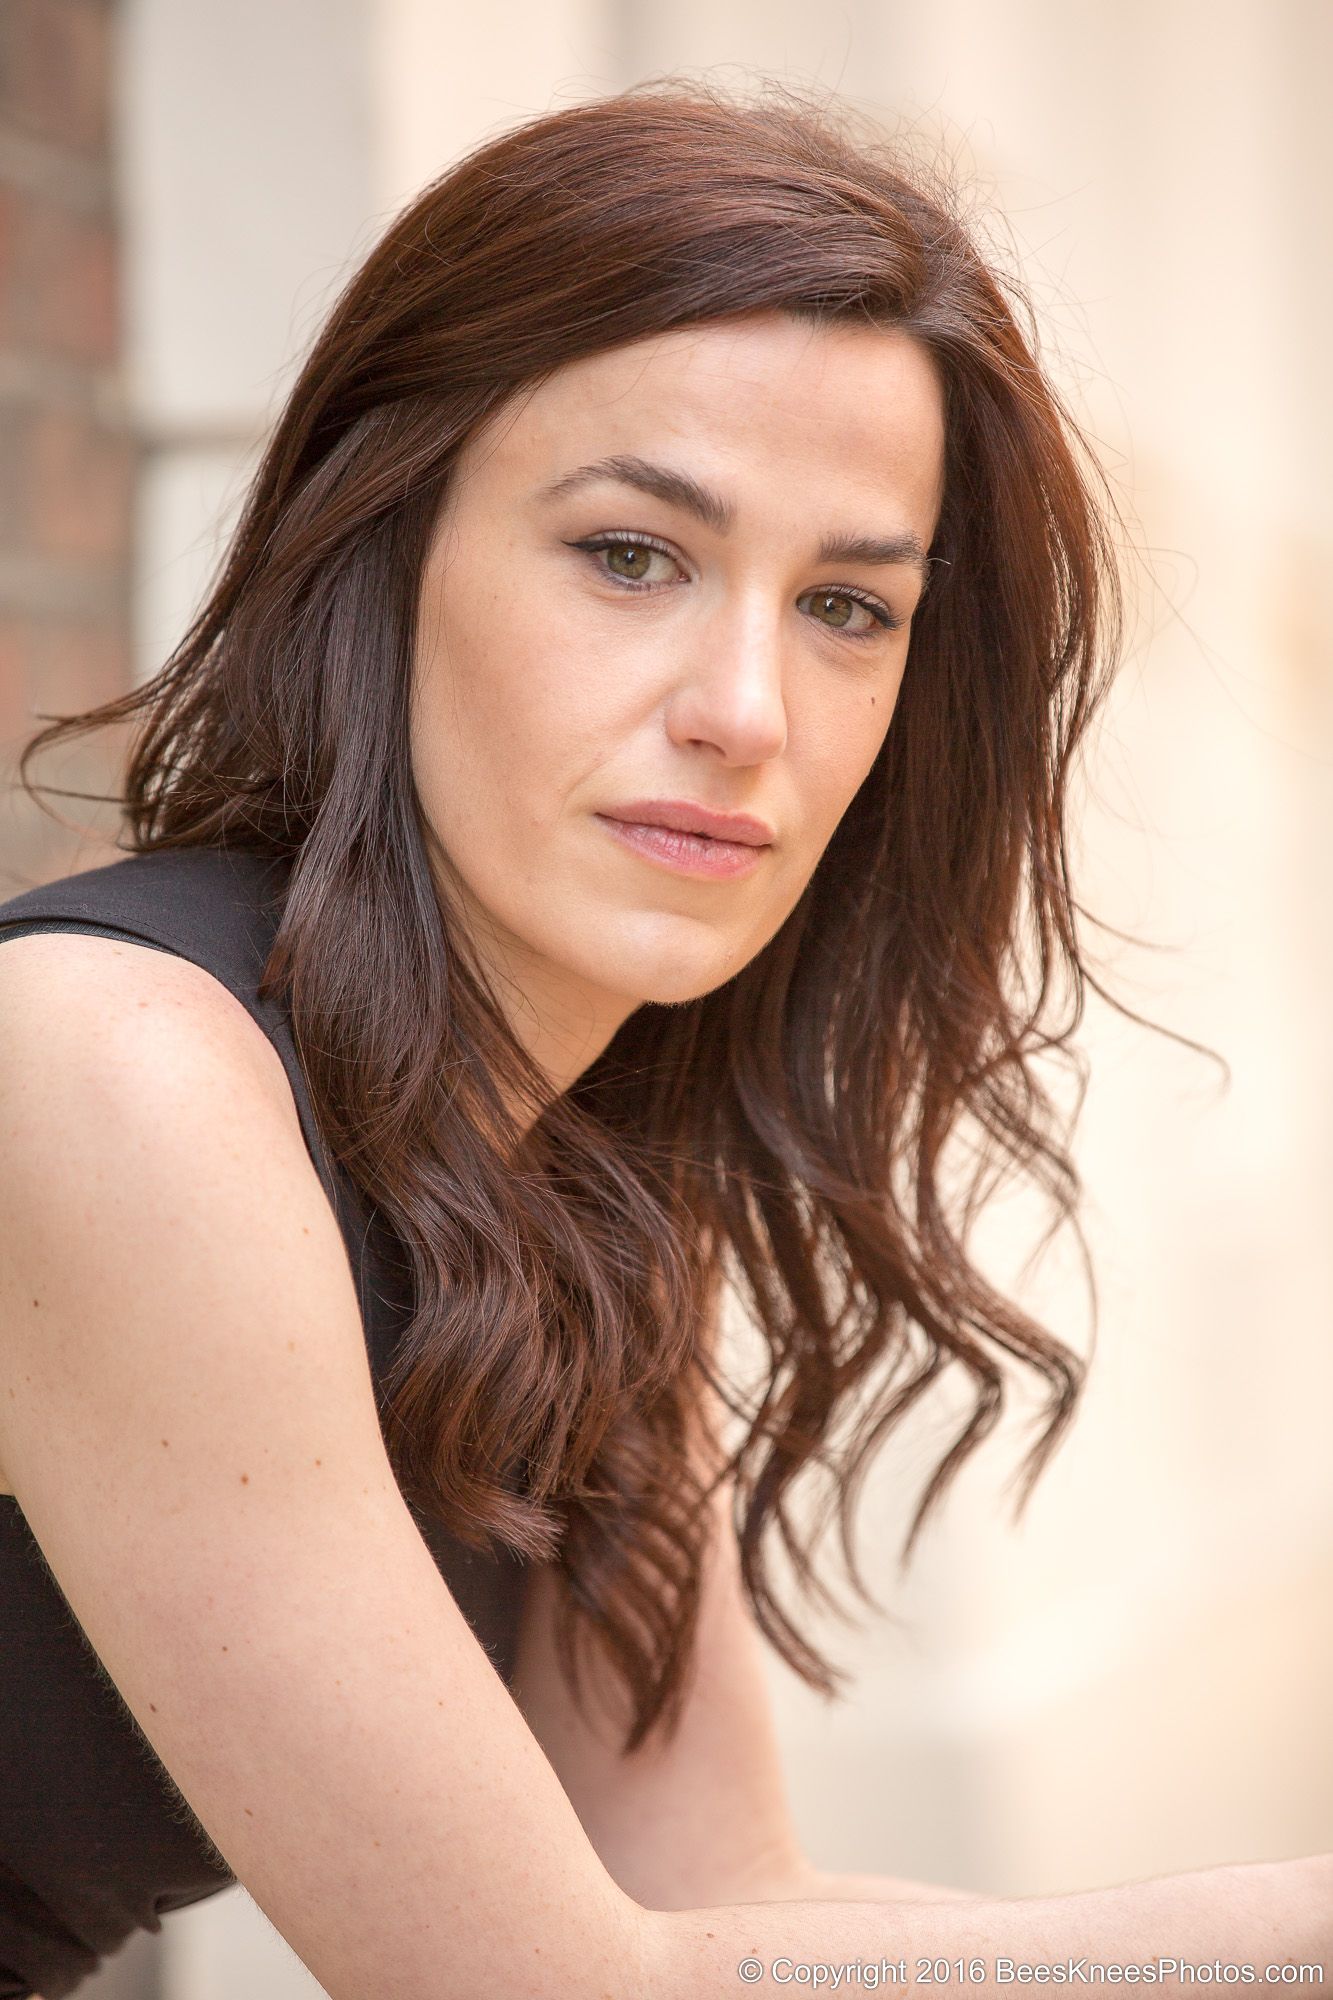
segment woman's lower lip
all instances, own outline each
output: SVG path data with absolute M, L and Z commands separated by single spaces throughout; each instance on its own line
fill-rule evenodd
M 678 873 L 709 877 L 735 877 L 753 872 L 767 848 L 684 833 L 659 826 L 620 821 L 604 815 L 596 814 L 616 838 L 645 857 Z

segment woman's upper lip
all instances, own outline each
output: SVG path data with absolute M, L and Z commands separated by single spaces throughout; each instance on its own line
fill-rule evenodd
M 755 846 L 771 844 L 775 838 L 774 830 L 764 821 L 748 814 L 716 810 L 688 800 L 640 799 L 605 809 L 600 815 L 629 823 L 661 826 L 675 831 L 704 834 L 719 839 Z

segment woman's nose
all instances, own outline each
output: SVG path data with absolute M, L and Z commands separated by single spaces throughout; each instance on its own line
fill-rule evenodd
M 691 655 L 682 665 L 669 707 L 668 727 L 674 741 L 711 743 L 731 762 L 751 765 L 779 755 L 786 744 L 787 726 L 784 664 L 785 652 L 781 611 L 753 601 L 720 606 L 712 617 L 695 625 L 687 637 Z

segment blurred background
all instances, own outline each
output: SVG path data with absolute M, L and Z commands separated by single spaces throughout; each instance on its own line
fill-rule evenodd
M 1091 912 L 1148 947 L 1084 929 L 1101 974 L 1131 1007 L 1220 1051 L 1233 1074 L 1090 1000 L 1081 1039 L 1092 1074 L 1075 1141 L 1100 1306 L 1091 1378 L 1077 1423 L 1015 1526 L 1012 1477 L 1034 1433 L 1023 1401 L 965 1470 L 904 1575 L 897 1554 L 920 1488 L 970 1406 L 947 1386 L 884 1453 L 860 1519 L 865 1568 L 892 1618 L 817 1629 L 854 1681 L 830 1707 L 770 1661 L 791 1786 L 808 1853 L 823 1867 L 927 1877 L 994 1894 L 1036 1894 L 1333 1847 L 1333 1083 L 1329 1023 L 1333 970 L 1333 406 L 1325 349 L 1333 295 L 1333 9 L 1312 0 L 696 0 L 511 0 L 503 9 L 391 0 L 0 0 L 0 895 L 113 857 L 106 811 L 76 841 L 11 790 L 15 755 L 39 716 L 100 701 L 158 668 L 196 605 L 269 422 L 337 287 L 402 204 L 469 146 L 528 116 L 670 70 L 745 90 L 761 76 L 822 86 L 942 150 L 1037 302 L 1045 358 L 1121 494 L 1153 570 L 1137 584 L 1131 644 L 1079 791 L 1075 891 Z M 320 1990 L 239 1886 L 133 1940 L 84 1991 L 94 2000 L 282 2000 Z M 994 1204 L 975 1243 L 989 1274 L 1084 1354 L 1094 1341 L 1086 1279 L 1068 1231 L 1029 1269 L 1046 1210 L 1014 1192 Z M 103 736 L 37 771 L 54 783 L 109 790 L 119 746 Z

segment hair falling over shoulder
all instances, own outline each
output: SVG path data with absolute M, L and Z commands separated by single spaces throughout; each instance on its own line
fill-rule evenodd
M 827 1695 L 841 1679 L 777 1603 L 763 1531 L 776 1524 L 800 1585 L 830 1602 L 791 1496 L 803 1469 L 830 1474 L 843 1555 L 858 1593 L 872 1603 L 851 1546 L 854 1496 L 875 1451 L 943 1368 L 965 1371 L 976 1407 L 922 1492 L 901 1556 L 906 1563 L 930 1508 L 1001 1415 L 1008 1359 L 1045 1388 L 1047 1422 L 1026 1461 L 1025 1500 L 1072 1417 L 1087 1364 L 985 1282 L 966 1249 L 977 1206 L 1004 1171 L 1030 1173 L 1069 1222 L 1081 1189 L 1033 1058 L 1068 1051 L 1091 983 L 1077 935 L 1065 829 L 1070 766 L 1117 663 L 1124 627 L 1113 501 L 1080 432 L 1043 371 L 1024 291 L 980 254 L 950 181 L 844 107 L 767 83 L 750 98 L 664 77 L 509 129 L 452 166 L 399 215 L 338 297 L 275 424 L 207 601 L 162 671 L 127 695 L 39 731 L 19 766 L 57 739 L 133 719 L 122 807 L 130 852 L 210 843 L 258 849 L 290 860 L 287 896 L 264 987 L 285 997 L 323 1134 L 410 1258 L 415 1308 L 392 1374 L 384 1437 L 404 1494 L 476 1546 L 493 1537 L 562 1573 L 565 1669 L 577 1678 L 576 1627 L 595 1632 L 631 1699 L 627 1750 L 677 1715 L 694 1632 L 712 1479 L 731 1477 L 744 1583 L 758 1624 L 794 1671 Z M 946 482 L 930 587 L 914 618 L 909 665 L 883 747 L 787 921 L 737 977 L 689 1005 L 639 1007 L 574 1086 L 554 1098 L 509 1033 L 449 919 L 429 869 L 409 759 L 408 702 L 419 579 L 452 466 L 465 439 L 516 391 L 567 362 L 655 332 L 773 310 L 903 328 L 933 355 L 946 394 Z M 743 1396 L 719 1369 L 713 1334 L 728 1283 L 763 1340 L 764 1377 Z M 705 1471 L 693 1444 L 705 1400 L 739 1422 Z M 962 1198 L 947 1198 L 948 1145 L 968 1125 L 976 1170 Z M 506 1091 L 540 1110 L 520 1139 L 506 1120 Z M 1062 1024 L 1045 1023 L 1056 987 L 1070 995 Z

